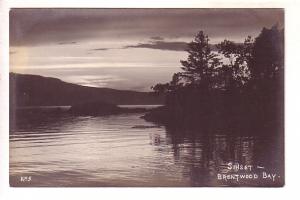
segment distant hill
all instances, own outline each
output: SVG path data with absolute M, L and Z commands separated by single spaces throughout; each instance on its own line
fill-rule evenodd
M 14 107 L 19 106 L 52 106 L 71 105 L 94 101 L 100 101 L 115 104 L 127 104 L 131 105 L 154 104 L 163 104 L 163 97 L 159 97 L 155 96 L 149 92 L 142 92 L 119 90 L 104 88 L 99 88 L 83 86 L 61 81 L 60 79 L 40 76 L 36 75 L 30 75 L 10 73 L 10 80 L 9 84 L 10 90 L 10 105 Z

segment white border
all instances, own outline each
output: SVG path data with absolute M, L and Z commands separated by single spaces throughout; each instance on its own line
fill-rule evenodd
M 215 0 L 207 0 L 203 1 L 191 0 L 155 0 L 149 1 L 133 0 L 129 1 L 121 0 L 103 0 L 101 1 L 91 0 L 62 0 L 0 0 L 0 110 L 0 199 L 17 199 L 21 200 L 32 199 L 95 199 L 158 199 L 230 199 L 260 199 L 264 198 L 281 199 L 287 198 L 287 195 L 296 196 L 297 186 L 300 180 L 298 167 L 300 167 L 298 149 L 300 138 L 299 126 L 300 106 L 299 90 L 300 70 L 299 57 L 298 53 L 300 43 L 299 30 L 300 26 L 299 15 L 300 9 L 298 1 L 288 0 L 231 0 L 227 1 Z M 211 7 L 215 8 L 238 7 L 266 8 L 270 7 L 277 8 L 285 8 L 285 28 L 286 32 L 285 39 L 286 48 L 285 73 L 286 77 L 285 80 L 286 130 L 285 134 L 286 144 L 286 184 L 284 188 L 210 188 L 10 188 L 8 184 L 8 169 L 9 149 L 8 143 L 9 139 L 8 128 L 8 62 L 9 55 L 8 32 L 8 12 L 10 7 L 25 7 L 29 8 L 38 7 L 57 7 L 90 8 L 94 7 L 103 8 L 148 8 L 207 8 Z
M 111 8 L 115 7 L 120 8 L 179 8 L 214 8 L 218 7 L 222 8 L 231 7 L 241 7 L 239 8 L 248 7 L 284 7 L 288 1 L 275 0 L 271 1 L 263 0 L 252 0 L 248 1 L 244 0 L 208 0 L 204 1 L 194 0 L 154 0 L 150 1 L 134 0 L 129 0 L 125 1 L 121 0 L 112 0 L 108 1 L 102 0 L 99 1 L 95 0 L 77 0 L 76 2 L 73 0 L 18 0 L 10 0 L 10 7 L 59 7 L 88 8 L 92 7 L 105 8 Z

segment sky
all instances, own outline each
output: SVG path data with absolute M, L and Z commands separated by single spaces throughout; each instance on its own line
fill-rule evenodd
M 284 13 L 282 9 L 11 9 L 10 14 L 10 72 L 39 75 L 58 78 L 64 81 L 92 87 L 103 87 L 126 90 L 150 91 L 150 87 L 159 82 L 163 83 L 170 81 L 172 74 L 180 70 L 180 60 L 185 60 L 188 55 L 186 51 L 186 44 L 192 40 L 198 31 L 202 30 L 208 35 L 213 45 L 225 39 L 241 42 L 249 35 L 256 37 L 264 26 L 268 28 L 277 23 L 282 29 L 284 25 Z

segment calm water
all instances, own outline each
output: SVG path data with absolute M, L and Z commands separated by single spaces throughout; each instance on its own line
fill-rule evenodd
M 171 129 L 148 122 L 140 118 L 144 113 L 138 114 L 127 114 L 102 117 L 84 117 L 65 115 L 50 115 L 22 118 L 11 128 L 10 139 L 10 182 L 12 186 L 227 186 L 255 186 L 264 185 L 277 186 L 283 183 L 283 154 L 279 138 L 272 139 L 265 136 L 233 135 L 223 130 L 210 133 L 206 132 Z M 217 173 L 229 173 L 228 165 L 229 162 L 245 165 L 253 165 L 252 173 L 260 174 L 265 171 L 281 176 L 274 181 L 260 178 L 256 180 L 218 180 Z M 236 173 L 251 173 L 240 170 Z M 265 167 L 263 169 L 257 168 L 257 166 Z

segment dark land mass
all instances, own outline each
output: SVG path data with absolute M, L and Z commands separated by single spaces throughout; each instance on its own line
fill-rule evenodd
M 174 128 L 184 130 L 197 130 L 217 132 L 226 130 L 230 134 L 266 134 L 277 135 L 283 133 L 284 125 L 284 112 L 282 95 L 283 93 L 282 89 L 278 89 L 275 83 L 271 83 L 276 87 L 270 87 L 272 91 L 248 91 L 243 93 L 237 92 L 230 93 L 223 91 L 216 91 L 212 94 L 208 94 L 204 95 L 197 91 L 193 93 L 193 89 L 185 89 L 168 95 L 168 96 L 165 106 L 155 108 L 146 113 L 142 118 L 148 121 L 153 122 L 159 125 L 164 125 L 168 128 Z
M 56 106 L 73 105 L 92 102 L 101 102 L 119 105 L 121 104 L 126 105 L 147 105 L 163 104 L 165 98 L 161 96 L 156 96 L 149 92 L 143 92 L 119 90 L 107 88 L 99 88 L 83 86 L 70 83 L 64 82 L 56 78 L 45 77 L 36 75 L 30 75 L 10 73 L 9 90 L 10 88 L 10 107 L 13 108 L 27 106 Z

